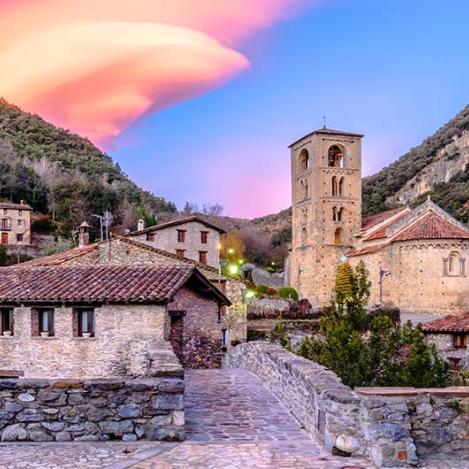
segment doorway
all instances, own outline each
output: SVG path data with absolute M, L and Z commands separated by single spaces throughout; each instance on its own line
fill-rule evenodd
M 5 244 L 5 245 L 9 244 L 9 238 L 8 233 L 2 233 L 1 236 L 1 244 Z
M 181 363 L 184 365 L 183 358 L 183 348 L 184 326 L 184 318 L 185 312 L 181 311 L 169 311 L 170 323 L 170 331 L 169 338 L 175 354 Z

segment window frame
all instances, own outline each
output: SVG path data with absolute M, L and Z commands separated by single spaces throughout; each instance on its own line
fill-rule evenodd
M 201 244 L 208 244 L 209 231 L 201 231 Z
M 208 262 L 208 251 L 199 251 L 199 262 L 203 264 L 207 264 Z
M 185 257 L 185 255 L 186 249 L 177 249 L 175 250 L 176 256 L 181 257 Z
M 4 332 L 9 331 L 11 332 L 11 335 L 14 335 L 14 308 L 12 307 L 1 307 L 0 310 L 0 335 L 4 335 Z M 9 314 L 8 315 L 8 321 L 5 321 L 5 313 Z M 6 322 L 8 322 L 8 328 L 5 327 Z
M 88 307 L 85 306 L 73 308 L 74 320 L 74 328 L 73 326 L 74 337 L 84 338 L 95 337 L 96 335 L 96 322 L 95 309 L 92 307 Z M 83 330 L 83 315 L 86 314 L 87 318 L 88 330 L 86 331 Z M 89 334 L 89 336 L 85 336 L 82 334 Z
M 453 332 L 452 337 L 453 348 L 458 349 L 466 349 L 468 346 L 468 334 L 462 333 L 454 333 Z
M 179 229 L 177 229 L 177 242 L 180 243 L 184 243 L 186 242 L 186 238 L 187 230 Z
M 147 232 L 146 235 L 146 241 L 151 242 L 155 242 L 156 238 L 156 233 L 154 232 Z
M 24 240 L 24 233 L 16 233 L 16 241 L 19 242 L 23 242 Z
M 32 317 L 32 336 L 39 337 L 55 337 L 55 308 L 44 306 L 39 307 L 35 307 L 31 309 Z M 44 314 L 47 313 L 47 330 L 44 330 L 43 326 L 44 322 Z M 46 332 L 49 335 L 45 335 Z

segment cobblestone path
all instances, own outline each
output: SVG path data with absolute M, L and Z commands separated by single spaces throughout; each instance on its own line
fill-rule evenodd
M 0 469 L 233 469 L 337 469 L 347 466 L 356 466 L 371 469 L 371 465 L 355 458 L 339 458 L 327 453 L 304 433 L 281 405 L 262 385 L 256 376 L 244 370 L 192 370 L 187 372 L 186 414 L 187 422 L 187 440 L 183 443 L 138 442 L 134 443 L 84 443 L 40 443 L 0 444 Z M 440 461 L 423 465 L 428 469 L 468 469 L 469 465 L 460 462 Z

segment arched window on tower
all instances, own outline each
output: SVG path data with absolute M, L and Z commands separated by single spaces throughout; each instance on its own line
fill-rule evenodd
M 329 148 L 328 153 L 328 166 L 331 167 L 337 167 L 342 168 L 344 167 L 345 149 L 340 145 L 333 145 Z
M 338 227 L 339 228 L 336 228 L 334 235 L 334 243 L 336 246 L 340 246 L 342 243 L 342 228 Z
M 306 171 L 309 167 L 309 154 L 307 150 L 305 149 L 303 149 L 300 154 L 299 157 L 299 167 L 300 171 Z
M 305 180 L 304 183 L 304 197 L 305 199 L 309 197 L 309 185 L 308 180 Z
M 332 179 L 332 196 L 336 197 L 338 193 L 338 189 L 337 180 L 336 176 L 333 176 Z
M 339 181 L 338 188 L 338 193 L 339 197 L 343 197 L 344 195 L 344 177 L 341 177 Z
M 337 216 L 338 216 L 337 212 L 337 208 L 335 205 L 332 210 L 333 214 L 333 221 L 337 221 Z
M 307 228 L 305 227 L 303 227 L 301 231 L 301 243 L 303 246 L 307 244 Z
M 342 221 L 344 212 L 344 208 L 342 207 L 338 210 L 337 215 L 337 221 Z

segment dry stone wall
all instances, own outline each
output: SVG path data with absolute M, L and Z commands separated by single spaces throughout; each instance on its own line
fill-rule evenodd
M 263 342 L 250 342 L 238 346 L 225 356 L 224 366 L 228 368 L 244 368 L 255 373 L 290 412 L 307 432 L 319 438 L 330 451 L 340 450 L 346 453 L 365 456 L 371 459 L 376 467 L 410 467 L 418 465 L 420 456 L 444 459 L 449 455 L 462 461 L 469 461 L 469 387 L 419 389 L 413 388 L 359 388 L 354 391 L 343 384 L 335 374 L 320 365 L 297 356 L 278 346 Z
M 20 441 L 105 441 L 113 439 L 128 441 L 134 441 L 142 439 L 172 441 L 180 441 L 184 439 L 184 381 L 178 377 L 126 380 L 111 379 L 107 380 L 56 380 L 34 379 L 0 380 L 0 438 L 1 442 Z

